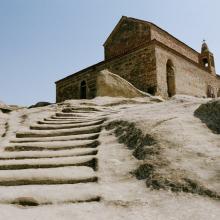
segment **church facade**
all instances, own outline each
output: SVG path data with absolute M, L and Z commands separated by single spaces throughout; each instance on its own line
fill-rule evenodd
M 88 99 L 96 97 L 96 81 L 97 75 L 102 69 L 107 69 L 125 79 L 132 84 L 138 89 L 153 95 L 159 95 L 165 98 L 171 97 L 176 94 L 181 94 L 190 95 L 198 97 L 220 97 L 220 76 L 216 74 L 214 58 L 207 45 L 204 41 L 200 52 L 196 51 L 153 23 L 133 18 L 123 16 L 118 23 L 104 44 L 105 60 L 64 78 L 56 82 L 56 101 L 59 102 L 69 99 Z

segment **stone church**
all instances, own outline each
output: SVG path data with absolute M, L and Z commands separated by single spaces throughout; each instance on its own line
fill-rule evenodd
M 159 95 L 165 98 L 171 97 L 176 94 L 182 94 L 200 97 L 220 97 L 220 76 L 216 74 L 214 58 L 205 41 L 202 45 L 201 52 L 196 51 L 161 28 L 150 22 L 123 16 L 109 36 L 104 44 L 105 59 L 101 62 L 79 71 L 56 82 L 56 101 L 59 102 L 69 99 L 88 99 L 96 97 L 96 82 L 97 76 L 102 69 L 107 69 L 113 73 L 118 75 L 132 84 L 138 89 L 153 95 Z

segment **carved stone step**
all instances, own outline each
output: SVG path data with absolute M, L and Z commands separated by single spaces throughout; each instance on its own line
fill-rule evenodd
M 81 124 L 94 122 L 95 121 L 91 119 L 85 120 L 64 120 L 66 121 L 58 120 L 49 120 L 49 121 L 45 119 L 43 120 L 45 121 L 38 121 L 37 124 L 44 124 L 53 125 L 57 125 L 62 124 L 60 125 L 64 124 L 63 125 L 67 124 L 71 124 L 80 125 Z
M 54 168 L 36 169 L 14 170 L 0 170 L 0 186 L 8 186 L 29 185 L 43 185 L 66 184 L 74 184 L 79 183 L 96 182 L 98 179 L 93 169 L 89 167 L 85 167 L 81 166 L 82 167 L 64 167 Z
M 58 130 L 44 131 L 37 130 L 33 131 L 21 131 L 16 133 L 16 137 L 18 138 L 31 137 L 45 137 L 62 136 L 71 135 L 84 134 L 97 133 L 101 131 L 101 126 L 88 126 L 86 127 L 81 128 L 63 129 Z
M 68 122 L 73 123 L 84 123 L 89 121 L 93 121 L 93 119 L 91 118 L 82 119 L 76 118 L 71 118 L 61 119 L 54 116 L 56 118 L 44 118 L 44 122 L 49 122 L 60 123 L 64 123 Z
M 92 113 L 67 113 L 59 112 L 61 113 L 56 113 L 55 116 L 58 117 L 85 117 L 86 116 L 87 117 L 92 116 Z
M 82 123 L 78 124 L 74 124 L 60 125 L 34 125 L 30 126 L 30 129 L 35 130 L 48 130 L 63 129 L 74 128 L 87 127 L 93 125 L 93 126 L 95 125 L 99 125 L 103 123 L 103 121 L 94 121 L 92 122 Z
M 50 158 L 42 158 L 34 159 L 14 160 L 0 160 L 0 170 L 10 170 L 29 169 L 48 168 L 62 167 L 77 166 L 87 166 L 93 168 L 95 171 L 97 168 L 97 159 L 93 156 L 76 156 L 74 157 L 70 157 Z
M 11 144 L 11 146 L 9 146 L 5 147 L 5 151 L 40 151 L 49 150 L 53 151 L 66 150 L 77 148 L 94 148 L 98 146 L 99 145 L 99 141 L 95 140 L 96 141 L 85 140 L 83 141 L 75 141 L 57 142 L 43 142 L 27 143 L 23 143 Z
M 90 134 L 86 134 L 74 135 L 62 136 L 46 137 L 42 137 L 20 138 L 15 138 L 10 141 L 12 143 L 18 143 L 35 142 L 46 142 L 51 141 L 49 142 L 62 141 L 79 140 L 94 140 L 98 138 L 99 137 L 99 133 L 92 133 Z
M 49 118 L 53 119 L 66 120 L 70 120 L 71 119 L 72 120 L 77 119 L 77 120 L 81 119 L 82 120 L 86 120 L 90 118 L 92 116 L 88 115 L 83 115 L 85 116 L 76 116 L 78 117 L 74 116 L 76 117 L 72 116 L 68 116 L 64 117 L 63 115 L 63 117 L 59 116 L 52 116 Z
M 96 183 L 90 182 L 92 183 L 80 183 L 72 185 L 67 185 L 69 184 L 63 185 L 35 185 L 34 187 L 30 185 L 20 186 L 6 186 L 8 187 L 2 186 L 0 188 L 0 204 L 14 204 L 26 206 L 31 206 L 56 204 L 69 203 L 87 202 L 98 201 L 100 200 L 99 191 L 99 185 Z M 9 191 L 14 193 L 8 193 Z
M 44 122 L 65 123 L 69 123 L 67 122 L 74 123 L 83 123 L 90 122 L 96 120 L 106 120 L 106 116 L 102 115 L 100 116 L 92 117 L 80 118 L 76 117 L 76 118 L 71 117 L 67 117 L 63 118 L 65 117 L 60 118 L 60 117 L 53 116 L 50 118 L 46 118 L 45 117 Z
M 76 148 L 74 149 L 67 150 L 53 151 L 28 151 L 10 152 L 5 152 L 5 151 L 0 154 L 0 160 L 17 160 L 28 159 L 47 158 L 53 158 L 68 157 L 79 156 L 92 155 L 96 155 L 98 151 L 96 148 Z
M 81 107 L 77 106 L 74 106 L 70 107 L 66 107 L 62 109 L 62 112 L 66 113 L 70 113 L 74 111 L 75 113 L 75 111 L 84 112 L 82 111 L 89 112 L 97 112 L 101 111 L 101 110 L 94 107 L 90 107 L 84 106 Z

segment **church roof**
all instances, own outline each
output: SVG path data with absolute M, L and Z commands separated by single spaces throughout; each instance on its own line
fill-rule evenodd
M 171 37 L 177 41 L 184 46 L 187 47 L 195 53 L 199 54 L 199 52 L 194 49 L 186 44 L 187 43 L 182 42 L 182 41 L 175 37 L 171 34 L 155 24 L 151 22 L 135 18 L 131 17 L 123 16 L 121 18 L 111 33 L 106 40 L 103 45 L 104 46 L 109 42 L 112 36 L 116 33 L 123 21 L 128 20 L 132 20 L 138 22 L 143 23 L 150 26 L 155 28 L 158 29 Z

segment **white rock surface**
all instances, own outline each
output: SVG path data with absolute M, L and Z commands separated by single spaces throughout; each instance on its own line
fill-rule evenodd
M 27 151 L 9 152 L 2 152 L 0 155 L 0 161 L 2 158 L 4 162 L 5 159 L 9 159 L 30 158 L 49 158 L 54 157 L 52 158 L 61 157 L 70 157 L 74 156 L 87 155 L 95 152 L 98 150 L 95 148 L 74 148 L 72 149 L 67 150 L 51 151 L 46 150 L 42 151 Z M 16 162 L 13 160 L 12 160 L 12 161 Z
M 1 186 L 0 189 L 0 204 L 8 204 L 12 203 L 15 199 L 13 198 L 17 198 L 24 197 L 27 195 L 34 198 L 40 205 L 43 204 L 48 204 L 71 203 L 77 201 L 86 200 L 90 200 L 96 198 L 99 192 L 100 192 L 98 183 L 79 183 L 72 185 L 68 184 L 64 185 L 37 185 L 33 186 L 31 185 L 27 186 L 7 187 Z
M 42 169 L 35 169 L 15 170 L 1 170 L 0 173 L 0 185 L 4 184 L 4 182 L 12 181 L 23 181 L 21 180 L 28 181 L 47 181 L 49 182 L 50 180 L 55 181 L 59 181 L 76 180 L 85 179 L 95 177 L 95 174 L 92 168 L 86 167 L 73 167 L 69 166 L 71 167 L 48 168 Z
M 71 156 L 73 157 L 68 157 L 50 158 L 42 158 L 32 159 L 14 160 L 4 160 L 0 161 L 0 167 L 3 166 L 8 167 L 6 166 L 15 165 L 13 166 L 20 165 L 34 165 L 38 166 L 43 165 L 48 165 L 52 167 L 58 165 L 62 166 L 69 165 L 69 166 L 78 164 L 87 162 L 93 159 L 95 157 L 93 156 Z M 0 174 L 1 176 L 1 172 L 0 170 Z
M 120 97 L 130 98 L 139 97 L 143 97 L 148 95 L 144 93 L 136 88 L 130 83 L 119 76 L 110 72 L 111 71 L 105 70 L 103 70 L 99 72 L 97 78 L 97 96 L 101 96 Z
M 28 110 L 22 109 L 8 115 L 5 119 L 8 123 L 8 130 L 5 136 L 0 139 L 0 163 L 11 163 L 5 159 L 9 156 L 14 157 L 25 157 L 36 156 L 40 159 L 27 159 L 26 162 L 39 163 L 46 160 L 45 156 L 63 156 L 60 161 L 66 163 L 70 160 L 67 155 L 77 156 L 85 150 L 89 153 L 93 150 L 98 150 L 98 154 L 94 157 L 98 158 L 98 170 L 95 171 L 88 167 L 65 167 L 45 169 L 0 170 L 0 180 L 4 181 L 9 180 L 28 179 L 51 179 L 58 180 L 74 178 L 84 178 L 97 176 L 99 181 L 95 183 L 54 185 L 27 185 L 8 187 L 0 186 L 0 220 L 12 220 L 16 219 L 33 220 L 37 219 L 46 220 L 50 219 L 59 220 L 68 220 L 72 219 L 81 220 L 123 220 L 165 220 L 216 220 L 220 219 L 220 202 L 211 198 L 187 193 L 175 193 L 163 190 L 151 190 L 146 187 L 145 181 L 138 180 L 130 173 L 144 162 L 133 157 L 132 152 L 123 145 L 118 143 L 112 131 L 102 130 L 98 140 L 102 143 L 95 149 L 74 149 L 56 152 L 26 152 L 3 152 L 4 147 L 15 143 L 9 144 L 10 140 L 16 141 L 15 132 L 25 129 L 28 133 L 29 126 L 52 115 L 62 107 L 55 106 Z M 220 193 L 219 171 L 220 167 L 220 136 L 214 133 L 199 119 L 194 116 L 194 112 L 200 104 L 207 102 L 209 100 L 186 96 L 176 96 L 168 101 L 160 103 L 161 99 L 149 97 L 135 98 L 124 98 L 98 97 L 92 100 L 69 100 L 64 103 L 76 106 L 80 105 L 85 106 L 96 106 L 107 118 L 106 125 L 111 121 L 122 120 L 134 123 L 136 127 L 140 128 L 144 134 L 151 134 L 158 142 L 163 149 L 162 158 L 169 160 L 169 165 L 160 170 L 165 175 L 183 172 L 185 176 L 200 182 L 209 189 Z M 66 136 L 31 138 L 20 138 L 20 142 L 25 141 L 38 141 L 41 146 L 53 146 L 52 141 L 63 145 L 82 135 L 70 135 Z M 22 208 L 18 206 L 7 204 L 12 202 L 16 197 L 33 196 L 40 204 L 51 203 L 53 205 L 44 205 L 36 207 Z M 72 204 L 68 202 L 84 199 L 91 199 L 98 196 L 103 199 L 99 202 L 88 202 Z M 99 117 L 101 113 L 95 113 L 88 119 L 95 120 Z M 94 134 L 83 134 L 82 137 L 89 138 Z M 43 135 L 49 131 L 40 131 Z M 59 161 L 58 158 L 47 161 Z M 16 164 L 19 160 L 11 162 Z

